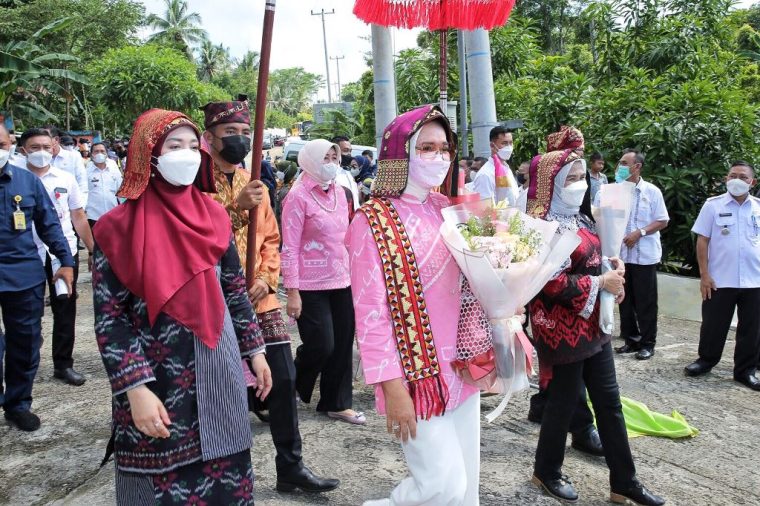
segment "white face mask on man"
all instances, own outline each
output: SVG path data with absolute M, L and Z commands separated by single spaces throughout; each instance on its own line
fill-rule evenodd
M 166 153 L 158 157 L 157 161 L 156 168 L 163 178 L 169 183 L 175 186 L 187 186 L 193 183 L 200 167 L 201 159 L 201 155 L 199 151 L 188 149 L 181 149 Z
M 513 151 L 513 147 L 512 145 L 508 145 L 499 149 L 497 153 L 500 159 L 503 160 L 509 160 Z
M 726 186 L 728 191 L 732 196 L 737 197 L 745 195 L 749 192 L 751 187 L 749 183 L 748 183 L 738 178 L 727 180 Z
M 43 168 L 48 166 L 52 160 L 53 156 L 51 152 L 42 149 L 34 152 L 27 153 L 27 162 L 33 166 L 37 168 Z
M 98 153 L 92 156 L 92 158 L 95 163 L 100 164 L 105 163 L 107 159 L 107 155 L 103 153 Z
M 9 151 L 0 149 L 0 167 L 4 167 L 6 164 L 11 154 Z

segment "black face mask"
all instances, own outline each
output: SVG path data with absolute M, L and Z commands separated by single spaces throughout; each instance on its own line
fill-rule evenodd
M 344 167 L 350 167 L 352 160 L 353 162 L 353 158 L 351 155 L 347 155 L 341 154 L 341 166 Z
M 520 173 L 519 172 L 516 176 L 516 181 L 517 179 L 518 184 L 523 185 L 526 181 L 526 177 L 524 174 Z
M 223 147 L 219 152 L 220 156 L 227 162 L 231 164 L 238 164 L 242 162 L 251 149 L 250 144 L 251 140 L 250 137 L 243 135 L 232 135 L 230 136 L 220 137 Z

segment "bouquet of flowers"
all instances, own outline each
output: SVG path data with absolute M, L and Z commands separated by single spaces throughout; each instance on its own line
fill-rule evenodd
M 633 197 L 634 184 L 629 182 L 613 184 L 606 184 L 601 186 L 598 196 L 599 202 L 599 207 L 592 207 L 592 213 L 596 223 L 597 233 L 601 243 L 603 273 L 612 270 L 609 258 L 619 256 L 630 215 Z M 600 298 L 600 330 L 606 334 L 611 334 L 614 329 L 614 316 L 615 294 L 603 291 Z
M 486 201 L 453 206 L 443 210 L 444 221 L 440 230 L 446 244 L 466 278 L 473 293 L 488 317 L 493 331 L 491 347 L 495 365 L 495 379 L 491 390 L 504 394 L 503 402 L 486 418 L 491 422 L 502 413 L 512 394 L 529 387 L 528 377 L 532 370 L 532 346 L 522 330 L 521 316 L 515 316 L 545 285 L 561 267 L 581 241 L 574 232 L 557 233 L 558 223 L 532 218 L 514 208 L 496 207 Z M 483 343 L 466 342 L 457 349 L 459 361 L 454 365 L 464 370 L 471 355 L 466 348 L 476 345 L 483 349 Z

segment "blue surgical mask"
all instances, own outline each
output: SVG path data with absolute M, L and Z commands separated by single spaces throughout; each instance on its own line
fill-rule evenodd
M 620 165 L 616 169 L 615 175 L 615 179 L 617 183 L 621 183 L 627 180 L 630 176 L 630 169 L 628 166 Z

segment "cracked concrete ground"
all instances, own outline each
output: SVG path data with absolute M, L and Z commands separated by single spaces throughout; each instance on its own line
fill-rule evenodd
M 706 378 L 685 378 L 681 369 L 696 356 L 699 323 L 661 318 L 657 355 L 649 362 L 638 362 L 629 356 L 615 358 L 622 394 L 645 403 L 653 410 L 668 413 L 675 408 L 702 432 L 696 438 L 678 441 L 646 437 L 630 440 L 641 481 L 676 505 L 760 505 L 760 414 L 760 395 L 732 381 L 733 340 L 727 344 L 723 360 Z M 41 430 L 25 434 L 0 422 L 0 505 L 114 505 L 112 462 L 99 468 L 109 433 L 110 393 L 94 338 L 89 276 L 85 273 L 80 281 L 79 317 L 77 323 L 76 367 L 89 378 L 85 386 L 75 388 L 53 380 L 49 339 L 43 344 L 42 359 L 34 391 L 34 409 L 42 418 Z M 384 420 L 374 414 L 372 391 L 359 381 L 355 383 L 355 407 L 369 414 L 366 427 L 349 426 L 317 414 L 312 405 L 301 405 L 300 414 L 305 460 L 317 473 L 338 477 L 343 482 L 339 490 L 319 496 L 294 496 L 275 492 L 274 450 L 267 426 L 251 418 L 254 435 L 253 463 L 256 474 L 256 504 L 268 506 L 311 504 L 356 505 L 367 499 L 384 497 L 405 474 L 401 450 L 384 431 Z M 526 420 L 528 393 L 520 393 L 494 424 L 482 423 L 480 496 L 482 505 L 550 505 L 558 502 L 541 495 L 529 482 L 539 427 Z M 605 462 L 568 449 L 563 471 L 575 482 L 584 505 L 607 504 L 608 490 Z M 44 321 L 44 335 L 49 336 L 52 320 L 48 309 Z M 499 398 L 483 399 L 484 411 L 496 406 Z

